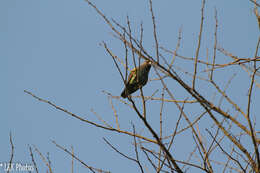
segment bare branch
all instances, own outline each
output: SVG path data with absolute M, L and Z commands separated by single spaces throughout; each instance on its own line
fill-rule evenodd
M 114 128 L 110 128 L 105 126 L 100 125 L 91 121 L 89 121 L 77 115 L 70 112 L 63 108 L 56 105 L 49 101 L 43 99 L 35 95 L 28 91 L 24 90 L 24 92 L 32 96 L 38 100 L 42 102 L 46 103 L 54 107 L 55 108 L 64 112 L 75 118 L 80 120 L 84 122 L 100 128 L 111 131 L 117 131 L 115 132 L 126 134 L 131 136 L 135 136 L 142 139 L 147 141 L 150 142 L 157 144 L 157 142 L 156 141 L 145 137 L 137 134 L 134 135 L 133 133 L 127 131 L 119 130 Z

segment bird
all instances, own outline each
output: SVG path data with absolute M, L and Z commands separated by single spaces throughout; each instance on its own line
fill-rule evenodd
M 126 82 L 125 87 L 121 94 L 121 97 L 125 98 L 139 89 L 146 85 L 147 81 L 148 81 L 148 77 L 151 66 L 151 61 L 147 60 L 145 62 L 138 67 L 131 70 L 130 74 L 129 75 L 127 83 Z

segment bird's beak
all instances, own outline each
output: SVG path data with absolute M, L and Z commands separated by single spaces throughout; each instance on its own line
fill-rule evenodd
M 147 60 L 146 61 L 147 63 L 151 65 L 153 63 L 151 61 Z

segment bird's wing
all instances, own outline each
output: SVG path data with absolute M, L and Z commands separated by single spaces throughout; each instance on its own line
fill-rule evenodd
M 132 84 L 134 81 L 136 77 L 136 68 L 135 68 L 132 70 L 131 71 L 128 78 L 128 84 Z

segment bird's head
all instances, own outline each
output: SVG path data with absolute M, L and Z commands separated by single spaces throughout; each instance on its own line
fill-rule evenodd
M 145 63 L 151 65 L 152 65 L 152 61 L 149 60 L 145 60 Z
M 148 60 L 145 60 L 144 65 L 144 66 L 147 72 L 148 70 L 148 73 L 152 65 L 152 61 Z

